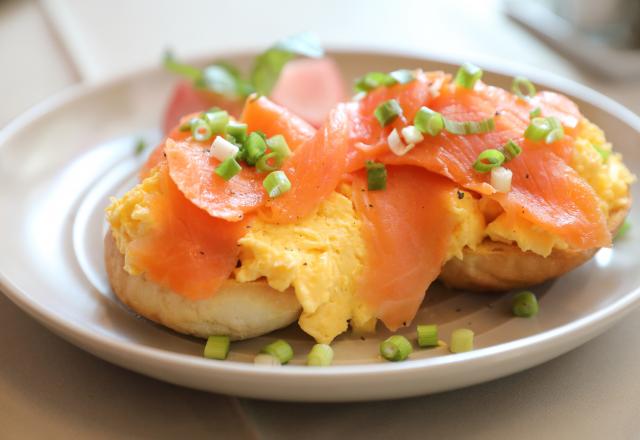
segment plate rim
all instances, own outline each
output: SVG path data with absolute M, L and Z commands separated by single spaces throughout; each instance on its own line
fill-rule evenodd
M 588 315 L 557 327 L 530 336 L 452 356 L 441 356 L 410 360 L 402 363 L 386 363 L 335 365 L 329 368 L 288 365 L 282 369 L 233 361 L 214 361 L 187 354 L 181 354 L 158 348 L 144 346 L 134 342 L 120 341 L 65 319 L 64 315 L 41 304 L 13 283 L 0 266 L 0 291 L 22 310 L 39 322 L 78 346 L 90 352 L 97 352 L 90 347 L 100 347 L 109 352 L 118 351 L 128 355 L 143 357 L 145 361 L 165 362 L 174 367 L 184 367 L 221 373 L 258 376 L 262 379 L 276 378 L 281 376 L 323 379 L 341 376 L 397 375 L 447 366 L 456 366 L 523 355 L 552 341 L 563 340 L 576 340 L 582 335 L 589 333 L 596 335 L 640 305 L 640 285 L 626 293 L 623 297 Z M 570 79 L 540 69 L 486 56 L 469 56 L 469 60 L 491 72 L 503 75 L 525 75 L 537 83 L 571 94 L 595 106 L 627 124 L 640 134 L 640 117 L 623 105 L 596 90 Z M 81 98 L 104 89 L 117 86 L 161 70 L 161 66 L 148 66 L 93 83 L 80 83 L 64 89 L 30 108 L 9 122 L 0 132 L 0 149 L 6 148 L 11 138 L 32 122 Z M 429 52 L 367 45 L 329 46 L 328 54 L 407 57 L 426 62 L 438 62 L 452 64 L 461 64 L 461 56 Z M 249 47 L 244 49 L 217 52 L 192 58 L 187 61 L 198 64 L 216 57 L 254 55 L 260 51 Z M 109 361 L 128 368 L 132 367 L 105 357 Z

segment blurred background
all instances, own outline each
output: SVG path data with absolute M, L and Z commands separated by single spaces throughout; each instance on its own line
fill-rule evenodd
M 0 0 L 0 128 L 31 106 L 73 85 L 106 81 L 139 69 L 160 66 L 163 52 L 170 47 L 180 59 L 214 57 L 240 49 L 262 49 L 284 36 L 304 31 L 315 32 L 327 48 L 379 48 L 476 60 L 500 60 L 532 66 L 579 81 L 640 112 L 640 0 L 322 0 L 318 1 L 282 0 Z M 552 362 L 507 378 L 459 391 L 400 401 L 337 405 L 289 404 L 253 401 L 206 394 L 155 381 L 111 365 L 77 349 L 47 331 L 0 295 L 0 387 L 4 394 L 0 401 L 0 438 L 126 438 L 180 438 L 189 430 L 191 438 L 227 437 L 240 438 L 306 438 L 400 438 L 399 425 L 406 432 L 421 433 L 427 428 L 434 437 L 455 438 L 454 432 L 475 432 L 474 438 L 527 438 L 636 438 L 640 430 L 637 403 L 637 358 L 629 348 L 637 345 L 631 336 L 640 334 L 640 320 L 637 313 L 592 342 Z M 291 429 L 295 421 L 306 430 Z
M 101 81 L 159 63 L 165 49 L 172 48 L 181 59 L 248 48 L 262 48 L 287 35 L 307 30 L 317 33 L 327 48 L 354 47 L 379 47 L 472 58 L 497 58 L 534 66 L 579 80 L 620 100 L 639 111 L 640 79 L 640 0 L 450 0 L 446 1 L 408 0 L 390 2 L 383 0 L 360 1 L 328 0 L 319 1 L 183 0 L 114 0 L 107 2 L 96 0 L 0 0 L 0 55 L 2 63 L 0 126 L 33 104 L 68 86 L 81 82 Z

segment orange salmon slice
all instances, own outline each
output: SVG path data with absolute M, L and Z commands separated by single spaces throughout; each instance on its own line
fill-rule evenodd
M 197 300 L 212 296 L 224 281 L 228 279 L 236 265 L 239 252 L 237 241 L 245 234 L 247 221 L 229 222 L 211 216 L 187 200 L 170 177 L 166 164 L 161 164 L 159 169 L 161 193 L 156 196 L 150 208 L 154 223 L 153 229 L 143 237 L 132 241 L 128 247 L 130 262 L 143 269 L 146 276 L 152 281 L 190 299 Z
M 368 191 L 366 174 L 362 172 L 356 173 L 353 180 L 352 198 L 363 225 L 363 232 L 368 249 L 365 267 L 358 293 L 390 330 L 394 331 L 401 326 L 409 324 L 414 317 L 425 295 L 426 290 L 439 274 L 444 260 L 449 239 L 454 227 L 452 217 L 445 214 L 450 202 L 451 193 L 457 187 L 449 180 L 420 168 L 404 166 L 398 167 L 392 166 L 388 168 L 387 190 Z

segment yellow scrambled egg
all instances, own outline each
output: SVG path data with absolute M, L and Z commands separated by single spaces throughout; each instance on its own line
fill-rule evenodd
M 106 216 L 111 228 L 117 247 L 125 257 L 125 270 L 132 275 L 139 275 L 142 271 L 130 263 L 127 251 L 127 244 L 134 239 L 145 235 L 154 226 L 154 220 L 150 208 L 155 197 L 162 196 L 158 171 L 153 169 L 150 176 L 130 190 L 120 199 L 112 198 L 110 206 L 106 210 Z
M 368 308 L 356 299 L 356 283 L 366 257 L 366 247 L 360 231 L 360 221 L 348 196 L 349 187 L 344 186 L 322 202 L 314 214 L 293 224 L 277 225 L 265 222 L 258 218 L 253 222 L 249 231 L 239 242 L 241 263 L 234 274 L 237 281 L 246 282 L 264 278 L 274 289 L 282 291 L 293 285 L 303 309 L 299 322 L 302 329 L 320 342 L 329 342 L 351 325 L 356 332 L 372 332 L 377 320 Z M 462 191 L 452 191 L 449 212 L 457 221 L 447 252 L 447 258 L 462 258 L 464 247 L 473 248 L 487 236 L 494 240 L 515 243 L 523 250 L 529 250 L 546 256 L 555 248 L 567 248 L 567 243 L 524 220 L 509 220 L 497 205 Z M 572 167 L 589 182 L 601 199 L 604 213 L 625 205 L 627 188 L 633 177 L 622 163 L 619 154 L 613 154 L 600 129 L 585 120 L 581 126 L 581 135 L 577 140 Z M 157 175 L 153 174 L 121 198 L 113 201 L 107 213 L 118 247 L 126 255 L 126 244 L 152 226 L 153 222 L 148 206 L 160 191 Z M 138 274 L 140 270 L 127 262 L 125 268 L 129 273 Z
M 621 155 L 612 152 L 611 144 L 606 141 L 604 133 L 594 124 L 583 118 L 578 128 L 579 134 L 576 139 L 573 156 L 570 165 L 594 190 L 600 199 L 600 207 L 606 217 L 610 212 L 629 205 L 628 186 L 636 179 L 623 164 Z M 495 209 L 490 203 L 481 203 L 486 215 L 492 217 L 485 231 L 487 236 L 493 240 L 509 243 L 515 243 L 524 251 L 531 251 L 546 257 L 555 249 L 568 249 L 568 244 L 558 237 L 523 219 L 512 219 L 503 214 L 488 213 Z

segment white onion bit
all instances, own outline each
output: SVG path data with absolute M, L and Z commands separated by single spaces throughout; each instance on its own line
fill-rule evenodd
M 211 146 L 210 153 L 212 156 L 221 161 L 223 161 L 231 157 L 235 157 L 239 150 L 237 146 L 220 136 L 216 136 Z
M 397 129 L 393 129 L 389 135 L 387 140 L 389 148 L 395 155 L 401 156 L 405 154 L 413 148 L 416 145 L 412 143 L 407 145 L 404 144 Z
M 279 360 L 275 357 L 269 354 L 263 353 L 256 355 L 254 359 L 254 364 L 263 365 L 276 366 L 280 366 L 281 364 Z
M 424 137 L 420 131 L 413 125 L 410 125 L 402 128 L 401 133 L 404 140 L 407 144 L 416 144 L 422 142 L 424 139 Z
M 496 167 L 491 170 L 491 184 L 497 192 L 508 193 L 511 189 L 512 175 L 512 171 L 506 168 L 502 167 Z

